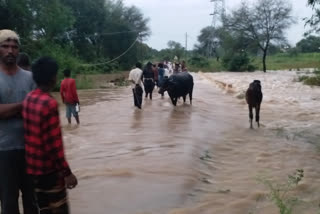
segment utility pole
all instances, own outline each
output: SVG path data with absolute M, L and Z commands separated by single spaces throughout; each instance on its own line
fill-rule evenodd
M 185 58 L 187 59 L 188 52 L 187 47 L 188 49 L 188 34 L 186 31 L 185 38 Z
M 211 27 L 212 27 L 211 38 L 210 42 L 208 46 L 208 57 L 212 56 L 214 51 L 215 49 L 216 51 L 217 43 L 214 33 L 215 34 L 216 29 L 223 24 L 223 19 L 225 16 L 225 0 L 210 0 L 213 4 L 213 12 L 209 15 L 212 16 L 212 20 Z
M 188 33 L 186 31 L 185 38 L 185 49 L 187 52 L 188 42 Z

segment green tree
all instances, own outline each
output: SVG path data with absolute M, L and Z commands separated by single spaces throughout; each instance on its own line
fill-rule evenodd
M 60 0 L 32 0 L 32 11 L 34 22 L 33 30 L 34 34 L 37 38 L 44 38 L 48 40 L 58 39 L 67 31 L 73 26 L 75 19 L 72 13 L 70 8 L 62 4 Z
M 320 30 L 319 26 L 320 22 L 320 10 L 319 6 L 320 0 L 308 0 L 308 6 L 309 4 L 312 8 L 314 12 L 310 18 L 305 18 L 307 26 L 308 25 L 312 27 L 311 31 L 310 31 L 305 34 L 308 34 L 314 31 L 317 32 L 319 32 Z
M 179 60 L 181 59 L 183 55 L 185 50 L 183 46 L 178 42 L 172 41 L 168 41 L 167 45 L 168 45 L 169 50 L 171 51 L 172 57 L 177 56 Z
M 242 34 L 245 38 L 251 39 L 259 48 L 262 52 L 263 71 L 266 72 L 266 59 L 270 45 L 272 41 L 277 42 L 281 41 L 285 41 L 284 33 L 290 26 L 294 21 L 291 15 L 292 10 L 291 5 L 283 0 L 258 0 L 258 2 L 252 6 L 250 6 L 244 2 L 238 10 L 233 11 L 231 15 L 227 19 L 227 24 L 230 30 L 233 32 Z
M 301 52 L 305 53 L 316 52 L 320 52 L 320 37 L 314 36 L 313 37 L 312 35 L 305 38 L 304 38 L 297 43 L 296 46 Z
M 198 35 L 198 40 L 199 44 L 196 45 L 195 48 L 197 52 L 203 55 L 210 57 L 215 56 L 218 60 L 221 54 L 221 49 L 223 37 L 223 27 L 219 28 L 215 28 L 211 26 L 209 26 L 202 29 L 199 36 Z
M 107 61 L 111 59 L 118 58 L 112 65 L 105 67 L 115 66 L 118 68 L 126 68 L 134 64 L 137 59 L 142 56 L 142 48 L 146 57 L 148 51 L 153 52 L 141 42 L 150 35 L 150 30 L 148 26 L 149 19 L 145 17 L 137 7 L 126 7 L 121 0 L 18 0 L 0 0 L 0 29 L 6 28 L 16 30 L 19 34 L 22 40 L 22 49 L 27 52 L 33 57 L 38 57 L 38 53 L 55 56 L 60 59 L 62 63 L 66 64 L 66 60 L 61 60 L 69 56 L 72 62 L 82 62 L 88 64 L 93 64 Z M 105 71 L 103 66 L 92 69 L 98 69 Z M 68 63 L 73 65 L 76 63 Z
M 32 9 L 31 10 L 32 5 L 32 1 L 28 0 L 0 0 L 0 29 L 10 29 L 14 30 L 19 33 L 19 34 L 22 38 L 29 37 L 32 32 L 32 26 L 33 22 Z

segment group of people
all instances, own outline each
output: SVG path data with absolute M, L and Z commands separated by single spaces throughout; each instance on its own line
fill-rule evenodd
M 77 184 L 77 179 L 71 170 L 65 158 L 58 106 L 58 102 L 50 95 L 50 91 L 55 87 L 57 81 L 58 65 L 56 61 L 49 57 L 40 57 L 31 66 L 28 55 L 20 53 L 20 38 L 13 30 L 0 30 L 0 201 L 2 214 L 20 214 L 18 200 L 20 191 L 22 195 L 22 203 L 25 214 L 65 214 L 69 213 L 67 194 L 66 188 L 73 189 Z M 74 79 L 70 78 L 70 70 L 64 70 L 65 78 L 61 84 L 60 92 L 63 101 L 66 105 L 66 115 L 70 124 L 72 113 L 78 124 L 80 123 L 76 108 L 79 103 Z
M 187 72 L 187 69 L 185 61 L 180 62 L 182 63 L 176 62 L 174 64 L 174 68 L 172 63 L 167 61 L 163 61 L 165 62 L 160 62 L 156 64 L 149 62 L 143 68 L 141 63 L 137 61 L 135 68 L 130 71 L 129 76 L 129 80 L 131 83 L 132 90 L 134 102 L 134 104 L 137 108 L 141 109 L 143 97 L 143 92 L 145 92 L 145 97 L 147 100 L 148 96 L 151 101 L 154 88 L 156 87 L 160 88 L 162 85 L 165 78 L 169 78 L 170 75 L 175 74 L 181 72 Z M 162 92 L 161 96 L 163 97 L 164 95 Z
M 0 30 L 0 201 L 2 214 L 20 214 L 18 201 L 20 192 L 22 193 L 22 203 L 25 214 L 65 214 L 69 213 L 67 194 L 66 188 L 73 189 L 78 183 L 76 176 L 72 172 L 65 157 L 59 115 L 58 103 L 50 93 L 54 88 L 57 82 L 58 64 L 52 57 L 40 57 L 31 65 L 28 54 L 20 53 L 20 39 L 17 33 L 11 30 Z M 141 63 L 136 63 L 136 68 L 130 71 L 129 78 L 132 84 L 132 89 L 135 106 L 141 109 L 143 93 L 145 91 L 145 96 L 152 100 L 152 93 L 155 87 L 161 87 L 163 81 L 171 75 L 180 72 L 187 71 L 184 60 L 182 63 L 174 63 L 174 68 L 171 62 L 163 62 L 156 64 L 148 62 L 143 69 Z M 76 89 L 75 80 L 70 77 L 72 72 L 68 69 L 64 69 L 65 78 L 61 83 L 60 92 L 62 100 L 66 106 L 66 115 L 69 125 L 73 114 L 77 124 L 81 123 L 78 113 L 79 100 Z

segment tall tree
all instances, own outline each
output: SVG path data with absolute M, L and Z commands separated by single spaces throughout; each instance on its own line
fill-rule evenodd
M 215 27 L 209 26 L 202 29 L 199 36 L 198 35 L 198 40 L 199 44 L 198 44 L 194 47 L 196 48 L 198 53 L 205 55 L 209 57 L 215 56 L 218 57 L 219 55 L 217 50 L 218 50 L 221 45 L 222 40 L 220 32 L 222 31 L 222 28 L 217 29 L 213 28 Z
M 56 39 L 61 36 L 67 31 L 70 30 L 74 23 L 75 19 L 69 7 L 65 5 L 59 0 L 32 0 L 32 11 L 34 22 L 33 31 L 35 35 L 40 38 L 44 38 L 50 40 Z
M 24 38 L 29 36 L 32 32 L 33 19 L 32 10 L 31 8 L 33 5 L 31 0 L 0 0 L 0 29 L 10 29 L 14 30 L 18 32 L 20 36 Z
M 180 60 L 184 53 L 185 49 L 179 42 L 172 41 L 168 41 L 168 43 L 167 44 L 174 58 L 174 56 L 177 56 L 179 60 Z
M 311 32 L 316 31 L 314 32 L 319 32 L 320 30 L 319 26 L 320 22 L 320 7 L 319 9 L 320 0 L 308 0 L 308 5 L 310 5 L 314 11 L 314 12 L 310 18 L 305 18 L 306 22 L 307 25 L 311 26 L 311 30 L 305 34 L 309 34 Z
M 266 72 L 267 69 L 266 64 L 266 59 L 270 45 L 272 41 L 277 42 L 286 40 L 284 36 L 284 32 L 294 23 L 294 19 L 291 15 L 292 8 L 290 4 L 283 0 L 258 0 L 258 2 L 250 7 L 248 3 L 244 2 L 242 4 L 238 10 L 233 11 L 231 15 L 227 19 L 227 25 L 234 33 L 239 33 L 255 42 L 262 52 L 263 71 Z

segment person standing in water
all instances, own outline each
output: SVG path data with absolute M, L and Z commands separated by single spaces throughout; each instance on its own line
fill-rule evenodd
M 65 69 L 64 72 L 64 79 L 61 83 L 60 92 L 63 103 L 65 103 L 66 107 L 66 116 L 69 124 L 71 124 L 71 116 L 73 115 L 76 120 L 77 124 L 79 124 L 80 123 L 78 111 L 76 108 L 77 104 L 79 107 L 79 100 L 76 87 L 76 83 L 74 79 L 70 78 L 71 72 L 69 69 Z
M 136 63 L 136 68 L 132 69 L 129 74 L 129 79 L 128 79 L 131 83 L 132 91 L 133 93 L 134 105 L 140 109 L 141 109 L 143 93 L 142 84 L 142 64 L 139 62 Z

